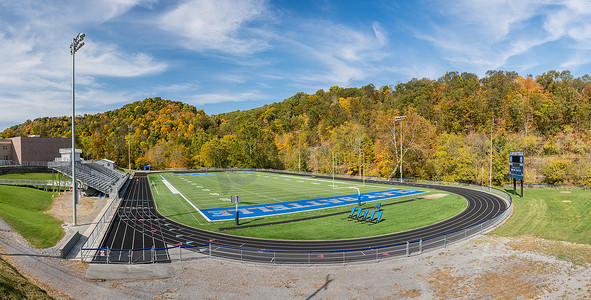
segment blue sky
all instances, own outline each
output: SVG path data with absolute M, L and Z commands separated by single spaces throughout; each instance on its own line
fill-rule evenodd
M 591 0 L 546 1 L 542 0 L 504 1 L 482 0 L 456 1 L 338 1 L 188 0 L 166 1 L 149 0 L 59 1 L 0 0 L 0 130 L 37 117 L 71 115 L 71 84 L 72 60 L 68 46 L 79 31 L 86 34 L 85 45 L 76 55 L 76 114 L 104 112 L 134 101 L 156 96 L 192 104 L 209 114 L 248 109 L 280 101 L 299 92 L 311 93 L 334 86 L 394 85 L 415 78 L 437 78 L 449 71 L 472 72 L 481 77 L 489 70 L 517 71 L 521 76 L 538 75 L 549 70 L 569 70 L 577 77 L 590 73 L 591 61 Z

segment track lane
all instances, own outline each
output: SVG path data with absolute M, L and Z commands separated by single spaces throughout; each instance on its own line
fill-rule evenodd
M 235 236 L 207 231 L 177 223 L 162 216 L 156 209 L 147 178 L 146 174 L 136 173 L 130 186 L 133 196 L 123 201 L 115 219 L 109 231 L 107 240 L 114 241 L 104 246 L 115 246 L 121 244 L 132 248 L 125 241 L 128 234 L 143 236 L 144 246 L 149 245 L 192 245 L 213 243 L 219 245 L 252 249 L 287 251 L 338 251 L 354 249 L 382 247 L 419 239 L 426 240 L 443 234 L 462 229 L 489 219 L 505 211 L 508 207 L 506 202 L 497 196 L 481 191 L 451 186 L 440 186 L 410 183 L 406 184 L 395 183 L 410 187 L 419 187 L 439 190 L 457 194 L 465 198 L 468 203 L 467 208 L 459 214 L 451 218 L 441 222 L 417 229 L 375 237 L 344 240 L 324 241 L 304 241 L 270 240 Z M 280 253 L 285 261 L 292 263 L 301 263 L 302 257 L 285 253 Z M 336 254 L 327 253 L 322 257 L 328 261 L 342 259 Z M 372 259 L 363 251 L 359 251 L 357 260 Z M 256 261 L 268 259 L 263 254 L 252 259 Z

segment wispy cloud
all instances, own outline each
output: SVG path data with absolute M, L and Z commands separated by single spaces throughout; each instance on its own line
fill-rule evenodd
M 220 103 L 253 101 L 257 100 L 268 99 L 268 96 L 264 95 L 257 91 L 246 91 L 248 92 L 232 93 L 218 93 L 196 94 L 188 97 L 187 102 L 188 102 L 194 105 L 215 104 Z
M 427 27 L 422 31 L 417 32 L 416 36 L 432 43 L 444 56 L 451 64 L 461 69 L 471 69 L 482 74 L 487 70 L 507 67 L 510 60 L 526 55 L 537 47 L 566 38 L 572 39 L 581 44 L 588 42 L 591 35 L 591 2 L 578 0 L 552 1 L 541 1 L 535 0 L 515 1 L 505 0 L 501 1 L 471 0 L 467 1 L 439 3 L 444 8 L 438 8 L 444 21 Z
M 290 53 L 302 60 L 312 62 L 316 67 L 312 70 L 308 70 L 296 76 L 300 81 L 326 85 L 349 85 L 354 81 L 363 80 L 380 68 L 380 62 L 389 55 L 385 47 L 388 43 L 387 33 L 379 23 L 375 22 L 360 29 L 355 29 L 351 27 L 325 20 L 297 20 L 302 24 L 285 37 L 279 39 L 291 48 Z
M 69 44 L 79 29 L 108 21 L 121 16 L 137 5 L 142 5 L 150 2 L 133 0 L 119 1 L 111 0 L 90 2 L 75 1 L 71 3 L 29 1 L 0 1 L 0 67 L 3 71 L 0 75 L 0 107 L 2 107 L 0 115 L 0 128 L 30 118 L 68 114 L 65 108 L 71 105 L 71 56 L 69 52 Z M 98 38 L 87 35 L 86 44 L 76 55 L 77 91 L 82 92 L 81 101 L 87 96 L 94 105 L 107 104 L 116 101 L 121 101 L 126 92 L 111 91 L 107 93 L 101 90 L 105 87 L 98 83 L 97 77 L 132 77 L 143 76 L 162 72 L 169 67 L 167 63 L 159 61 L 147 53 L 123 51 L 117 46 Z
M 251 54 L 270 47 L 265 36 L 259 27 L 250 26 L 252 22 L 258 22 L 271 17 L 267 10 L 266 1 L 258 0 L 235 1 L 227 0 L 188 0 L 162 15 L 158 23 L 160 28 L 185 39 L 178 39 L 184 47 L 195 50 L 211 50 L 238 55 Z

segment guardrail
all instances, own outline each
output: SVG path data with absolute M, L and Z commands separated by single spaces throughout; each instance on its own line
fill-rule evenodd
M 437 185 L 450 185 L 482 190 L 502 197 L 508 205 L 506 210 L 489 219 L 464 228 L 426 239 L 417 239 L 395 244 L 384 246 L 342 250 L 326 250 L 304 251 L 254 249 L 228 246 L 211 243 L 198 245 L 178 245 L 162 248 L 124 249 L 96 248 L 83 248 L 86 260 L 98 263 L 124 263 L 128 264 L 179 261 L 204 258 L 206 257 L 253 263 L 306 265 L 323 264 L 346 264 L 362 262 L 380 261 L 386 259 L 419 255 L 426 251 L 445 248 L 449 245 L 489 231 L 505 220 L 510 215 L 512 208 L 512 196 L 503 190 L 470 184 L 412 179 L 403 179 L 403 182 Z M 280 170 L 241 169 L 238 171 L 261 171 L 285 173 L 303 174 L 298 172 L 288 172 Z M 374 177 L 366 177 L 366 181 L 385 182 L 384 178 Z M 335 176 L 335 179 L 354 179 L 359 180 L 358 176 Z M 327 176 L 332 176 L 332 174 L 304 173 L 304 175 Z
M 254 249 L 228 246 L 212 243 L 197 245 L 179 245 L 163 248 L 122 249 L 100 248 L 90 248 L 81 250 L 96 253 L 91 257 L 86 257 L 96 263 L 117 264 L 158 263 L 156 262 L 184 261 L 204 258 L 208 257 L 250 263 L 308 265 L 317 265 L 322 264 L 326 265 L 377 262 L 388 259 L 418 255 L 428 251 L 444 248 L 451 244 L 464 240 L 492 229 L 506 218 L 511 213 L 508 209 L 502 214 L 477 224 L 438 236 L 426 239 L 411 240 L 406 242 L 383 246 L 341 250 L 326 250 L 304 251 Z
M 122 198 L 116 196 L 111 202 L 106 210 L 82 246 L 80 252 L 82 261 L 91 261 L 88 259 L 92 259 L 92 252 L 97 249 L 92 248 L 99 239 L 102 238 L 104 232 L 108 226 L 114 213 L 118 208 Z M 85 248 L 85 246 L 89 247 L 91 248 Z
M 67 181 L 63 181 L 41 180 L 37 180 L 17 179 L 0 179 L 0 185 L 17 185 L 40 186 L 56 186 L 67 187 L 71 186 L 71 182 Z

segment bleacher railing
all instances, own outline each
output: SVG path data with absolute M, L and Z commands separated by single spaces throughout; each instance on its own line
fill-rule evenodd
M 507 201 L 507 208 L 502 212 L 482 222 L 437 236 L 425 239 L 416 239 L 384 246 L 341 250 L 321 250 L 309 251 L 254 249 L 228 246 L 211 243 L 196 245 L 175 245 L 163 248 L 122 249 L 100 248 L 83 248 L 84 261 L 91 261 L 97 263 L 122 263 L 129 264 L 180 261 L 208 258 L 224 259 L 249 263 L 278 264 L 305 265 L 328 265 L 370 262 L 378 262 L 386 259 L 419 255 L 426 251 L 431 251 L 447 247 L 451 244 L 468 239 L 476 235 L 485 233 L 493 229 L 511 215 L 512 201 L 511 195 L 504 191 L 499 189 L 464 183 L 410 179 L 403 179 L 402 182 L 438 185 L 451 185 L 480 190 L 494 194 Z M 258 171 L 332 177 L 332 174 L 315 173 L 279 170 L 259 169 L 206 169 L 202 170 L 190 170 L 191 172 L 242 171 Z M 400 182 L 400 179 L 389 180 L 381 177 L 370 177 L 360 178 L 359 176 L 335 175 L 335 179 L 363 180 L 375 182 Z

